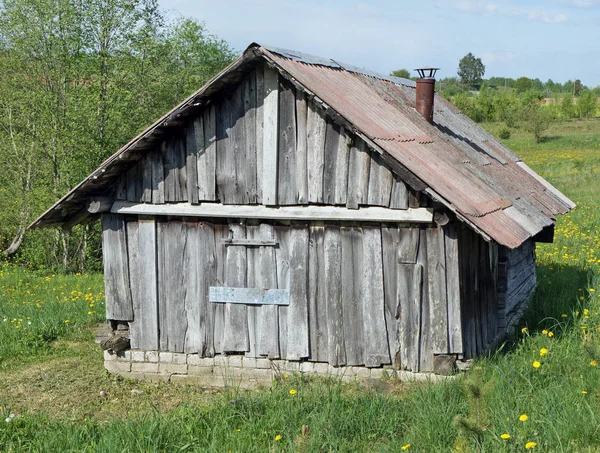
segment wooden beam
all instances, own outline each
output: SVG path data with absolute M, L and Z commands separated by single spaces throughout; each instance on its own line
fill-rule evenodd
M 263 153 L 262 160 L 263 203 L 266 205 L 275 205 L 277 201 L 278 150 L 278 118 L 279 96 L 279 73 L 275 70 L 265 66 L 264 73 L 264 90 L 265 96 L 263 106 L 264 123 L 263 150 L 257 150 L 257 153 Z
M 86 204 L 86 208 L 89 213 L 95 214 L 109 211 L 113 203 L 114 199 L 111 197 L 94 197 L 87 200 Z
M 176 203 L 160 205 L 155 205 L 122 201 L 115 201 L 111 209 L 112 213 L 138 215 L 173 216 L 219 218 L 239 218 L 256 219 L 318 221 L 353 221 L 376 222 L 409 223 L 431 223 L 433 219 L 433 211 L 429 208 L 412 208 L 401 210 L 379 207 L 362 207 L 358 209 L 348 209 L 344 207 L 320 206 L 295 206 L 271 207 L 260 205 L 225 205 L 217 203 L 202 203 L 198 205 L 192 205 L 188 203 Z

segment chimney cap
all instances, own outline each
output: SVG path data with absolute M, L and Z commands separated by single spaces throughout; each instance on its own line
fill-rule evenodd
M 420 78 L 435 78 L 436 72 L 441 68 L 436 68 L 428 67 L 426 68 L 417 68 L 414 70 L 418 72 Z

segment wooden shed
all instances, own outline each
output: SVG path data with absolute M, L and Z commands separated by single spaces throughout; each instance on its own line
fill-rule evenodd
M 151 374 L 185 376 L 204 372 L 216 379 L 220 367 L 266 373 L 278 369 L 375 376 L 385 369 L 418 372 L 439 371 L 440 364 L 475 357 L 495 347 L 514 325 L 536 285 L 535 243 L 552 241 L 555 215 L 567 212 L 575 205 L 525 164 L 516 155 L 440 96 L 434 96 L 433 119 L 424 117 L 416 110 L 416 82 L 380 75 L 327 59 L 252 43 L 238 60 L 118 151 L 31 226 L 73 225 L 102 217 L 107 320 L 130 329 L 131 351 L 118 358 L 105 356 L 108 369 L 147 378 Z

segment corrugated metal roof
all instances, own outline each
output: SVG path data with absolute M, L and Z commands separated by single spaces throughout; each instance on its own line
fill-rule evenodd
M 383 153 L 394 159 L 428 187 L 427 192 L 453 210 L 476 230 L 503 245 L 514 248 L 553 223 L 555 215 L 567 212 L 574 207 L 573 203 L 527 166 L 511 151 L 439 95 L 435 95 L 434 124 L 429 124 L 415 110 L 415 83 L 410 80 L 386 76 L 332 60 L 293 51 L 252 44 L 240 58 L 203 87 L 104 162 L 100 167 L 37 220 L 31 226 L 62 224 L 79 215 L 86 199 L 107 189 L 119 174 L 125 171 L 159 140 L 163 130 L 177 124 L 185 116 L 202 107 L 202 101 L 223 87 L 240 79 L 247 64 L 259 58 L 265 58 L 285 76 L 291 77 L 308 92 L 318 97 Z M 75 206 L 80 212 L 73 215 Z

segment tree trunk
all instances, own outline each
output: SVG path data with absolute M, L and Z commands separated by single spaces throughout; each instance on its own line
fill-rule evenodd
M 25 234 L 26 228 L 24 227 L 19 227 L 19 228 L 9 247 L 2 252 L 6 257 L 14 255 L 16 253 L 22 242 Z

